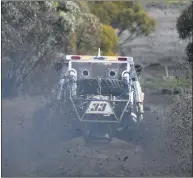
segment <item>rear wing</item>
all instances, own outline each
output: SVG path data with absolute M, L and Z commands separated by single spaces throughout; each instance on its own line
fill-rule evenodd
M 73 62 L 87 62 L 104 63 L 108 62 L 115 63 L 128 63 L 132 65 L 132 64 L 134 65 L 133 57 L 121 56 L 94 56 L 78 55 L 66 55 L 66 60 Z

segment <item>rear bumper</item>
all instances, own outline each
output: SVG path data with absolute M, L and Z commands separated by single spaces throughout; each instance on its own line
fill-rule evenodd
M 74 111 L 75 111 L 78 119 L 79 120 L 82 122 L 99 123 L 115 123 L 120 124 L 123 118 L 124 117 L 128 117 L 129 120 L 130 113 L 127 108 L 129 107 L 129 101 L 127 100 L 106 100 L 90 99 L 79 99 L 75 98 L 77 99 L 71 99 Z M 99 111 L 90 112 L 91 110 L 90 111 L 91 105 L 93 108 L 93 102 L 99 103 L 102 104 L 106 103 L 107 104 L 109 109 L 106 113 L 102 111 L 97 112 Z M 81 111 L 77 105 L 81 105 L 77 103 L 86 103 L 84 107 Z M 89 109 L 89 113 L 88 111 Z M 110 113 L 109 111 L 110 109 Z

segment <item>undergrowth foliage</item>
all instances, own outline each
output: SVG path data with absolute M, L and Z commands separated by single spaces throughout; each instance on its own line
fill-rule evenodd
M 188 59 L 189 62 L 193 62 L 193 45 L 192 41 L 193 35 L 193 25 L 192 21 L 193 15 L 193 3 L 191 3 L 188 7 L 184 9 L 180 16 L 178 17 L 176 26 L 179 36 L 182 40 L 186 40 L 189 39 L 189 44 L 187 46 L 186 51 Z
M 34 87 L 33 85 L 37 85 L 36 87 L 42 87 L 42 83 L 46 84 L 45 80 L 45 72 L 46 68 L 50 68 L 53 62 L 54 54 L 60 51 L 67 52 L 68 40 L 67 32 L 59 26 L 61 25 L 60 20 L 56 15 L 55 9 L 49 8 L 46 3 L 42 2 L 27 2 L 2 2 L 2 55 L 3 77 L 3 96 L 13 95 L 17 95 L 20 88 L 27 83 L 30 87 Z M 34 78 L 32 77 L 39 78 L 39 83 L 36 83 L 36 80 L 31 80 Z M 35 88 L 32 89 L 36 90 Z
M 28 2 L 23 1 L 15 2 L 2 2 L 2 54 L 3 76 L 3 96 L 14 96 L 18 94 L 18 91 L 27 92 L 31 92 L 35 94 L 39 94 L 43 91 L 49 91 L 53 85 L 52 81 L 56 80 L 56 74 L 53 74 L 53 64 L 56 60 L 57 53 L 73 53 L 87 55 L 95 55 L 97 48 L 101 47 L 101 52 L 107 55 L 116 55 L 118 47 L 118 38 L 114 28 L 120 28 L 119 35 L 125 30 L 127 30 L 131 33 L 130 40 L 142 35 L 146 36 L 153 31 L 155 24 L 155 20 L 148 16 L 139 3 L 129 2 L 105 2 L 59 1 L 42 1 L 38 2 L 34 1 Z
M 100 24 L 98 19 L 94 15 L 84 11 L 86 7 L 84 4 L 71 1 L 63 2 L 59 3 L 50 1 L 40 2 L 19 2 L 2 2 L 2 59 L 3 73 L 2 77 L 3 83 L 3 97 L 8 96 L 14 96 L 18 95 L 18 91 L 36 94 L 42 94 L 46 92 L 50 93 L 51 89 L 59 77 L 53 70 L 53 65 L 56 60 L 58 60 L 57 54 L 61 53 L 65 54 L 79 51 L 82 53 L 88 52 L 95 50 L 99 47 L 99 41 L 95 40 L 99 36 L 100 28 Z

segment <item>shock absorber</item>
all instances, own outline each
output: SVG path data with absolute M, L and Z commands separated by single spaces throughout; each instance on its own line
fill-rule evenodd
M 56 97 L 58 101 L 62 99 L 62 94 L 65 82 L 65 79 L 61 78 L 63 79 L 60 79 L 58 87 L 57 96 Z
M 130 97 L 134 99 L 132 100 L 135 101 L 137 112 L 137 117 L 141 119 L 143 119 L 143 112 L 144 114 L 143 107 L 143 103 L 141 94 L 142 94 L 141 88 L 138 78 L 136 71 L 133 67 L 130 71 L 131 84 L 133 89 L 133 97 Z
M 137 77 L 133 78 L 132 77 L 135 93 L 135 99 L 137 106 L 138 110 L 138 114 L 142 120 L 142 116 L 144 112 L 143 107 L 143 103 L 142 99 L 143 100 L 142 96 L 142 92 L 140 84 Z
M 129 108 L 131 115 L 132 120 L 135 122 L 137 122 L 137 119 L 136 121 L 137 117 L 136 114 L 135 114 L 133 109 L 134 99 L 134 94 L 133 85 L 133 81 L 131 80 L 131 76 L 130 67 L 129 69 L 123 72 L 122 75 L 122 79 L 127 87 L 128 92 L 129 96 Z
M 75 69 L 70 69 L 69 71 L 70 85 L 71 96 L 74 97 L 76 96 L 77 92 L 77 73 Z
M 122 78 L 125 84 L 128 85 L 129 85 L 129 80 L 130 78 L 129 71 L 124 71 L 122 75 Z
M 56 99 L 58 100 L 62 100 L 62 98 L 64 94 L 63 91 L 64 93 L 64 85 L 65 85 L 67 81 L 66 80 L 66 73 L 67 69 L 64 67 L 63 66 L 60 76 L 59 84 L 57 86 L 57 92 Z
M 129 96 L 129 103 L 131 115 L 132 120 L 135 122 L 137 122 L 137 116 L 134 110 L 134 90 L 132 80 L 131 82 Z

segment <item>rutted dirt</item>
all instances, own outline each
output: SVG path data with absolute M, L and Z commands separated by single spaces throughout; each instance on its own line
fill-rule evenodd
M 179 175 L 177 168 L 167 167 L 165 163 L 154 160 L 150 163 L 144 161 L 143 150 L 140 146 L 132 144 L 116 138 L 109 144 L 101 143 L 95 143 L 91 145 L 85 145 L 81 137 L 79 138 L 73 138 L 72 133 L 65 131 L 59 135 L 60 139 L 53 141 L 48 137 L 46 142 L 45 136 L 43 137 L 38 131 L 38 127 L 31 129 L 30 126 L 32 122 L 33 115 L 39 106 L 34 106 L 32 101 L 23 99 L 26 102 L 22 102 L 16 99 L 9 103 L 7 101 L 3 101 L 3 148 L 2 157 L 3 155 L 2 170 L 3 176 L 72 176 L 152 176 L 166 176 Z M 152 111 L 148 111 L 147 118 L 157 118 L 156 114 Z M 28 106 L 32 106 L 30 110 L 26 110 L 24 106 Z M 47 111 L 46 115 L 42 115 L 43 118 L 50 114 Z M 35 141 L 39 136 L 39 142 Z M 155 140 L 158 143 L 162 140 Z M 149 159 L 151 159 L 151 155 L 148 155 Z M 39 97 L 36 101 L 40 101 Z M 125 139 L 128 135 L 124 135 Z
M 125 175 L 125 172 L 130 173 L 130 175 L 136 175 L 136 169 L 141 163 L 141 158 L 138 150 L 132 145 L 130 145 L 122 141 L 115 139 L 109 144 L 101 144 L 101 143 L 89 145 L 84 145 L 82 138 L 78 138 L 67 142 L 61 143 L 57 146 L 57 153 L 53 149 L 51 154 L 45 158 L 41 159 L 37 162 L 31 164 L 32 170 L 28 172 L 26 176 L 32 176 L 30 175 L 39 176 L 84 176 L 118 176 Z

